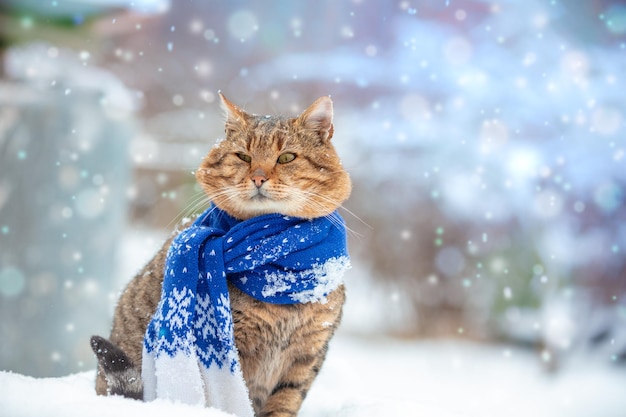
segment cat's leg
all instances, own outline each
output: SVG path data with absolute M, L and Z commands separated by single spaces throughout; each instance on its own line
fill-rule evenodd
M 260 416 L 265 417 L 293 417 L 297 416 L 299 410 L 314 380 L 319 372 L 325 358 L 328 346 L 327 341 L 317 349 L 310 349 L 316 354 L 301 354 L 296 356 L 291 364 L 283 374 L 276 385 L 273 389 L 264 406 Z

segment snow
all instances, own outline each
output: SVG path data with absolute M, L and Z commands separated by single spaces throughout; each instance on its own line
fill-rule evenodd
M 487 345 L 457 341 L 404 341 L 356 337 L 344 333 L 338 335 L 331 345 L 327 360 L 304 403 L 300 417 L 339 416 L 343 417 L 386 416 L 475 417 L 481 416 L 586 417 L 593 416 L 622 417 L 626 408 L 626 398 L 623 394 L 626 376 L 622 369 L 601 365 L 589 360 L 575 360 L 559 374 L 547 374 L 542 371 L 536 355 L 527 350 L 501 345 Z M 0 371 L 0 405 L 0 416 L 23 417 L 29 416 L 68 417 L 89 415 L 93 417 L 149 415 L 153 417 L 178 415 L 213 417 L 228 416 L 222 412 L 162 400 L 146 403 L 115 397 L 97 397 L 93 389 L 95 370 L 63 377 L 38 379 Z
M 320 302 L 324 305 L 327 301 L 326 296 L 342 284 L 343 282 L 344 273 L 350 268 L 350 259 L 346 256 L 332 258 L 321 264 L 316 264 L 313 269 L 315 278 L 319 283 L 313 289 L 293 294 L 291 298 L 300 303 Z
M 3 388 L 0 397 L 0 402 L 3 406 L 0 410 L 0 415 L 8 417 L 42 416 L 77 417 L 90 416 L 94 417 L 117 416 L 149 415 L 153 417 L 178 415 L 184 415 L 188 417 L 200 416 L 217 417 L 229 415 L 213 409 L 209 415 L 204 409 L 183 404 L 176 404 L 162 400 L 147 403 L 116 397 L 98 397 L 95 393 L 94 387 L 95 371 L 90 371 L 59 378 L 44 378 L 38 379 L 0 371 L 0 384 Z

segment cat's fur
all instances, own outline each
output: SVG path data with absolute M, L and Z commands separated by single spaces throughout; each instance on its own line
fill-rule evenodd
M 231 103 L 220 94 L 226 114 L 226 137 L 214 147 L 203 160 L 195 175 L 209 199 L 221 209 L 242 220 L 266 213 L 277 213 L 304 218 L 328 216 L 348 198 L 351 188 L 349 176 L 343 168 L 331 141 L 333 133 L 333 105 L 329 97 L 321 97 L 298 117 L 262 116 L 247 113 Z M 237 350 L 256 416 L 295 416 L 325 358 L 329 341 L 339 323 L 345 297 L 343 285 L 328 296 L 328 302 L 288 305 L 277 305 L 260 302 L 229 286 Z M 156 255 L 129 284 L 121 296 L 115 314 L 110 340 L 94 337 L 91 344 L 99 359 L 99 369 L 95 390 L 102 395 L 109 393 L 141 398 L 141 384 L 137 385 L 137 377 L 140 373 L 142 346 L 145 331 L 160 299 L 166 253 L 175 233 Z

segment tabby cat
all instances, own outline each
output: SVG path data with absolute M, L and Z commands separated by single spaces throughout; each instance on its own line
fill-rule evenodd
M 225 139 L 214 146 L 203 160 L 196 174 L 197 180 L 212 203 L 237 219 L 244 220 L 267 213 L 276 213 L 302 218 L 316 218 L 331 215 L 350 195 L 351 183 L 331 142 L 333 134 L 333 107 L 330 97 L 321 97 L 297 117 L 263 116 L 247 113 L 220 95 L 226 114 Z M 329 341 L 340 321 L 345 296 L 343 284 L 329 294 L 327 303 L 315 303 L 284 305 L 263 303 L 229 285 L 235 336 L 243 374 L 256 416 L 295 416 L 325 358 Z M 142 399 L 141 365 L 142 345 L 147 326 L 160 300 L 165 258 L 173 236 L 129 284 L 121 296 L 115 312 L 110 341 L 94 335 L 91 346 L 98 357 L 99 369 L 95 389 L 99 395 L 116 394 Z

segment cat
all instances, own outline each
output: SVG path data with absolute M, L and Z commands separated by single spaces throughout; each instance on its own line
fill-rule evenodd
M 321 97 L 297 117 L 263 116 L 248 113 L 230 102 L 220 93 L 226 115 L 225 138 L 211 149 L 196 172 L 196 178 L 210 201 L 217 207 L 240 221 L 264 214 L 275 213 L 307 219 L 331 216 L 351 194 L 351 182 L 331 142 L 333 135 L 333 105 L 330 97 Z M 242 370 L 256 416 L 295 416 L 324 361 L 329 342 L 341 320 L 345 291 L 343 284 L 329 294 L 326 303 L 291 304 L 287 305 L 264 303 L 251 297 L 229 284 L 235 339 Z M 166 253 L 177 231 L 128 285 L 120 298 L 115 311 L 110 340 L 94 336 L 90 343 L 98 359 L 96 390 L 99 395 L 116 394 L 139 399 L 143 397 L 141 380 L 142 346 L 146 328 L 160 300 Z

